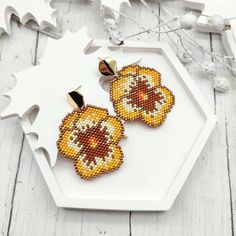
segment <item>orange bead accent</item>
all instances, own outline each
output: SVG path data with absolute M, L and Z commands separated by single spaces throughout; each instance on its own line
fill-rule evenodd
M 170 112 L 172 108 L 175 103 L 175 97 L 171 91 L 166 87 L 161 85 L 161 74 L 153 68 L 143 67 L 136 65 L 132 66 L 132 65 L 123 68 L 119 71 L 114 79 L 111 83 L 110 90 L 110 97 L 113 104 L 115 110 L 118 116 L 126 121 L 141 120 L 151 127 L 156 127 L 162 125 L 166 118 L 168 112 Z
M 121 149 L 118 144 L 124 133 L 124 128 L 122 123 L 118 117 L 109 115 L 108 110 L 102 108 L 89 105 L 80 110 L 81 109 L 75 109 L 64 118 L 60 127 L 60 135 L 57 144 L 59 152 L 63 157 L 69 158 L 74 160 L 74 166 L 77 174 L 84 179 L 92 179 L 102 174 L 111 172 L 120 167 L 123 162 L 123 154 Z

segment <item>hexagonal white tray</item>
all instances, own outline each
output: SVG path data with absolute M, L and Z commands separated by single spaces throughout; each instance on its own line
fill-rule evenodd
M 176 97 L 176 103 L 171 113 L 169 113 L 166 122 L 160 127 L 155 129 L 147 127 L 137 122 L 129 123 L 125 123 L 126 134 L 128 138 L 123 140 L 121 144 L 125 157 L 125 161 L 122 167 L 117 171 L 108 175 L 104 175 L 90 182 L 82 180 L 76 175 L 73 169 L 73 163 L 69 160 L 62 158 L 58 158 L 56 165 L 52 169 L 45 155 L 42 151 L 34 149 L 36 140 L 35 136 L 27 134 L 26 136 L 33 151 L 36 160 L 55 201 L 58 207 L 75 208 L 121 210 L 168 210 L 172 205 L 212 131 L 216 122 L 216 117 L 210 109 L 185 69 L 168 45 L 160 42 L 151 43 L 149 42 L 127 42 L 122 46 L 125 56 L 142 58 L 142 65 L 155 68 L 162 73 L 162 83 L 173 91 Z M 92 50 L 105 46 L 107 42 L 100 40 L 94 40 L 89 47 Z M 29 115 L 20 121 L 25 132 L 29 129 L 31 119 Z M 122 61 L 121 55 L 116 55 L 119 50 L 116 46 L 109 45 L 111 50 L 109 55 Z M 97 70 L 97 61 L 91 62 L 91 70 Z M 99 55 L 102 57 L 107 55 Z

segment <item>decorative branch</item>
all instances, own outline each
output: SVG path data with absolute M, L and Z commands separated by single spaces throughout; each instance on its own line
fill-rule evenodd
M 209 74 L 209 78 L 213 78 L 214 84 L 215 89 L 221 92 L 227 90 L 229 86 L 229 83 L 225 77 L 220 79 L 215 77 L 215 64 L 213 60 L 221 65 L 225 68 L 230 70 L 236 72 L 236 68 L 234 68 L 226 61 L 232 61 L 236 59 L 231 56 L 221 55 L 211 52 L 207 50 L 194 39 L 187 31 L 193 29 L 195 26 L 197 21 L 197 17 L 191 12 L 183 15 L 179 17 L 173 17 L 165 7 L 161 7 L 165 15 L 164 18 L 157 15 L 157 14 L 148 4 L 145 0 L 139 0 L 142 5 L 158 20 L 159 24 L 152 28 L 146 28 L 135 19 L 127 14 L 112 8 L 110 10 L 121 15 L 126 18 L 139 27 L 140 31 L 139 32 L 124 36 L 122 32 L 118 30 L 117 22 L 110 19 L 104 17 L 105 27 L 109 34 L 110 41 L 114 44 L 119 45 L 123 44 L 126 40 L 146 33 L 155 35 L 166 34 L 169 39 L 175 46 L 177 50 L 177 55 L 182 63 L 188 63 L 192 61 L 198 65 L 202 70 Z M 220 31 L 229 29 L 229 22 L 231 19 L 224 19 L 219 16 L 210 16 L 210 22 L 215 30 Z M 190 45 L 199 51 L 211 58 L 210 64 L 209 61 L 199 62 L 194 56 L 191 50 L 187 45 Z M 216 80 L 218 85 L 219 86 L 215 86 Z M 177 39 L 172 36 L 176 35 Z

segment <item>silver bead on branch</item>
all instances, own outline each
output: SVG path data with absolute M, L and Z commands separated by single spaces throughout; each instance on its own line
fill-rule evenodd
M 229 89 L 230 85 L 229 81 L 224 77 L 220 76 L 216 77 L 214 77 L 213 80 L 213 86 L 216 91 L 221 92 L 225 92 Z
M 211 27 L 213 31 L 220 32 L 224 30 L 225 26 L 225 20 L 222 16 L 216 15 L 214 15 L 210 17 L 209 20 L 210 27 Z
M 117 23 L 115 19 L 108 17 L 110 18 L 104 18 L 103 27 L 104 25 L 105 30 L 109 32 L 109 28 L 111 30 L 117 30 L 118 26 L 117 27 Z
M 108 31 L 109 35 L 109 39 L 112 44 L 117 45 L 118 45 L 118 46 L 123 44 L 124 38 L 123 34 L 119 31 L 116 20 L 112 18 L 108 17 L 110 18 L 104 18 L 104 20 L 103 24 L 106 31 Z
M 110 35 L 109 39 L 112 44 L 119 46 L 123 44 L 124 43 L 124 39 L 123 35 L 120 31 L 116 30 L 114 32 L 113 30 L 110 34 Z
M 191 13 L 187 13 L 185 14 L 181 17 L 180 18 L 179 20 L 181 29 L 189 30 L 195 27 L 195 26 L 197 22 L 197 17 Z
M 177 45 L 176 43 L 177 51 L 177 56 L 181 62 L 185 64 L 189 63 L 193 60 L 192 57 L 193 57 L 191 49 L 187 47 L 183 48 L 180 41 L 178 41 Z
M 203 68 L 205 72 L 206 72 L 211 75 L 215 75 L 216 70 L 215 65 L 215 63 L 211 61 L 204 61 L 202 65 Z

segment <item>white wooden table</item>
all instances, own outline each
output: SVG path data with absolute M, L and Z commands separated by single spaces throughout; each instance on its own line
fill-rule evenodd
M 153 236 L 151 235 L 185 236 L 193 235 L 200 236 L 225 236 L 234 235 L 236 203 L 236 101 L 236 80 L 225 70 L 218 68 L 216 74 L 227 76 L 232 84 L 230 91 L 225 94 L 219 94 L 212 89 L 212 81 L 201 71 L 194 62 L 185 66 L 218 117 L 217 127 L 201 155 L 174 204 L 170 211 L 149 213 L 141 212 L 115 212 L 59 209 L 55 206 L 54 202 L 41 175 L 18 121 L 16 118 L 0 121 L 0 235 L 32 236 L 72 235 L 112 235 Z M 28 68 L 37 62 L 44 36 L 11 22 L 13 31 L 11 36 L 4 35 L 0 39 L 0 111 L 10 102 L 1 96 L 4 90 L 14 85 L 14 80 L 10 73 Z M 63 1 L 58 0 L 56 6 L 60 9 L 59 26 L 64 29 L 70 29 L 74 32 L 78 31 L 84 24 L 89 27 L 90 36 L 98 38 L 106 38 L 107 36 L 103 29 L 102 21 L 85 0 Z M 197 32 L 192 32 L 205 48 L 219 53 L 223 50 L 218 35 L 205 34 Z M 154 22 L 155 18 L 136 2 L 131 2 L 133 6 L 132 10 L 126 10 L 144 24 L 147 25 Z M 181 1 L 162 1 L 162 3 L 174 14 L 180 14 L 184 12 Z M 121 28 L 126 33 L 133 33 L 138 30 L 129 20 L 121 19 Z M 152 7 L 158 14 L 162 14 L 157 3 L 151 3 Z M 135 39 L 142 40 L 152 40 L 147 35 Z M 198 59 L 202 61 L 205 57 L 199 52 Z

